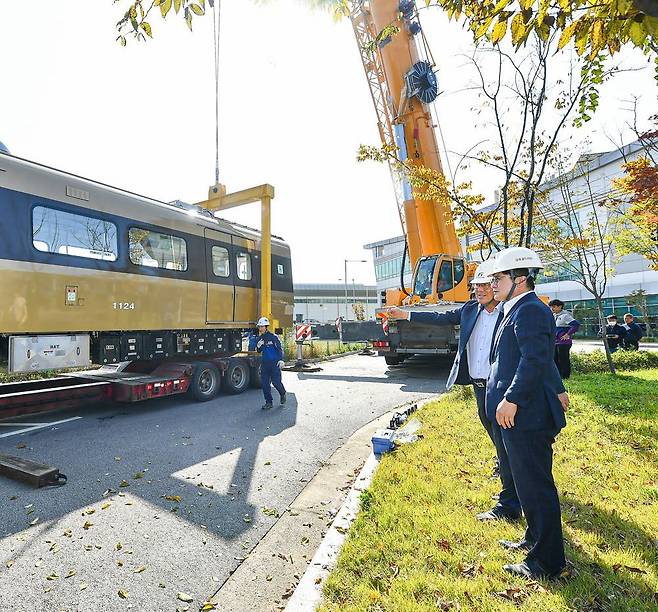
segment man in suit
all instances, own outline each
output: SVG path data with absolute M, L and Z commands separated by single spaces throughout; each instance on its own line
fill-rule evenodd
M 475 297 L 458 308 L 447 312 L 416 312 L 394 308 L 387 312 L 390 319 L 406 319 L 412 322 L 440 325 L 460 325 L 460 330 L 458 350 L 446 384 L 447 391 L 455 384 L 472 384 L 478 409 L 478 417 L 495 447 L 491 421 L 485 415 L 485 401 L 486 381 L 490 368 L 489 356 L 494 332 L 502 314 L 490 285 L 490 274 L 494 260 L 487 260 L 479 265 L 472 281 Z M 514 488 L 511 473 L 507 464 L 498 472 L 502 482 L 502 493 L 495 507 L 487 512 L 479 513 L 476 518 L 484 521 L 504 518 L 518 521 L 521 514 L 521 507 Z
M 492 286 L 495 299 L 503 303 L 503 319 L 494 337 L 491 353 L 492 363 L 486 390 L 486 412 L 492 422 L 501 467 L 505 462 L 510 467 L 515 488 L 527 521 L 527 528 L 524 538 L 518 542 L 500 541 L 505 548 L 527 551 L 523 563 L 505 565 L 504 569 L 513 574 L 533 578 L 560 576 L 566 565 L 562 535 L 560 504 L 552 473 L 552 445 L 557 434 L 566 424 L 565 413 L 569 401 L 554 361 L 555 320 L 550 310 L 534 293 L 534 279 L 543 266 L 537 253 L 524 247 L 512 247 L 498 253 L 492 271 Z

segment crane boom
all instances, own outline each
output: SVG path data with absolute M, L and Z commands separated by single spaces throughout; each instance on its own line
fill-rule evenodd
M 443 175 L 440 155 L 429 106 L 439 93 L 434 68 L 434 63 L 417 17 L 414 0 L 353 0 L 347 5 L 375 110 L 382 144 L 395 150 L 399 162 L 432 169 Z M 423 199 L 423 189 L 417 189 L 415 194 L 403 173 L 398 170 L 395 163 L 389 163 L 394 185 L 398 209 L 414 275 L 413 292 L 422 299 L 465 301 L 469 295 L 462 252 L 448 203 L 430 199 Z

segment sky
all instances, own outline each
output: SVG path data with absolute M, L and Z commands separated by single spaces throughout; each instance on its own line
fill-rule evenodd
M 357 163 L 355 154 L 360 144 L 379 145 L 374 112 L 349 20 L 335 23 L 327 11 L 307 9 L 301 0 L 271 0 L 264 4 L 241 0 L 223 0 L 220 53 L 220 178 L 230 192 L 267 182 L 276 186 L 271 229 L 291 244 L 295 282 L 338 282 L 343 279 L 344 259 L 368 261 L 348 264 L 348 281 L 375 283 L 371 254 L 362 245 L 401 234 L 388 168 L 373 162 Z M 215 140 L 212 20 L 197 17 L 191 34 L 181 19 L 151 19 L 155 39 L 142 44 L 130 39 L 125 49 L 116 44 L 115 26 L 127 2 L 32 0 L 19 10 L 15 3 L 0 2 L 0 54 L 1 58 L 0 139 L 15 155 L 165 201 L 179 199 L 189 202 L 204 200 L 214 179 Z M 468 88 L 473 79 L 464 56 L 472 51 L 471 36 L 435 9 L 421 11 L 424 28 L 439 68 L 440 95 L 435 107 L 449 151 L 464 151 L 484 137 L 476 116 L 467 109 L 476 102 Z M 594 120 L 574 136 L 594 151 L 605 151 L 633 138 L 626 127 L 630 96 L 641 96 L 641 115 L 648 116 L 656 101 L 656 88 L 649 68 L 619 76 L 603 93 L 601 107 Z M 259 228 L 259 206 L 253 205 L 225 213 L 224 217 Z M 492 197 L 496 180 L 484 174 L 474 177 L 485 194 Z M 625 65 L 645 66 L 643 58 L 635 52 L 620 56 Z

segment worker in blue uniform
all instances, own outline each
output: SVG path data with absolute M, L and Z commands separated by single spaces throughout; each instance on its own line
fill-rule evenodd
M 280 404 L 284 405 L 286 401 L 286 391 L 282 382 L 281 369 L 284 364 L 283 358 L 284 356 L 282 346 L 279 338 L 268 330 L 270 323 L 267 317 L 262 317 L 257 321 L 258 335 L 249 336 L 249 351 L 255 350 L 262 354 L 260 368 L 261 384 L 264 396 L 265 404 L 261 407 L 265 410 L 271 409 L 273 405 L 273 399 L 271 389 L 272 384 L 280 394 Z
M 495 299 L 503 302 L 503 319 L 494 337 L 491 353 L 492 364 L 486 391 L 486 411 L 492 423 L 501 465 L 506 462 L 510 465 L 514 485 L 527 523 L 526 535 L 519 541 L 500 540 L 507 549 L 527 551 L 523 563 L 505 565 L 504 569 L 510 573 L 535 579 L 556 577 L 562 574 L 566 564 L 564 550 L 559 499 L 552 472 L 552 446 L 556 435 L 566 425 L 565 412 L 568 406 L 568 399 L 554 360 L 555 320 L 550 310 L 534 292 L 534 279 L 543 266 L 537 253 L 525 247 L 511 247 L 498 253 L 493 266 L 491 283 Z
M 502 312 L 490 286 L 490 274 L 493 264 L 493 259 L 483 262 L 479 265 L 471 282 L 475 297 L 456 309 L 445 312 L 425 311 L 410 311 L 397 308 L 390 309 L 387 313 L 390 318 L 437 325 L 460 325 L 458 349 L 446 385 L 447 391 L 455 384 L 472 384 L 478 410 L 478 416 L 492 443 L 495 447 L 491 421 L 487 417 L 485 411 L 485 401 L 486 381 L 490 368 L 489 360 L 491 345 L 495 329 L 501 318 Z M 514 488 L 511 473 L 507 464 L 497 464 L 497 471 L 502 483 L 502 490 L 495 507 L 488 511 L 477 514 L 476 518 L 483 521 L 498 519 L 518 520 L 521 515 L 521 507 Z

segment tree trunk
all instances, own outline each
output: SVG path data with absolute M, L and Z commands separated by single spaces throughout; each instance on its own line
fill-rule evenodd
M 607 360 L 609 369 L 612 374 L 616 374 L 616 372 L 609 346 L 608 341 L 606 334 L 606 320 L 604 315 L 602 298 L 599 296 L 595 296 L 599 320 L 602 332 L 602 337 Z

